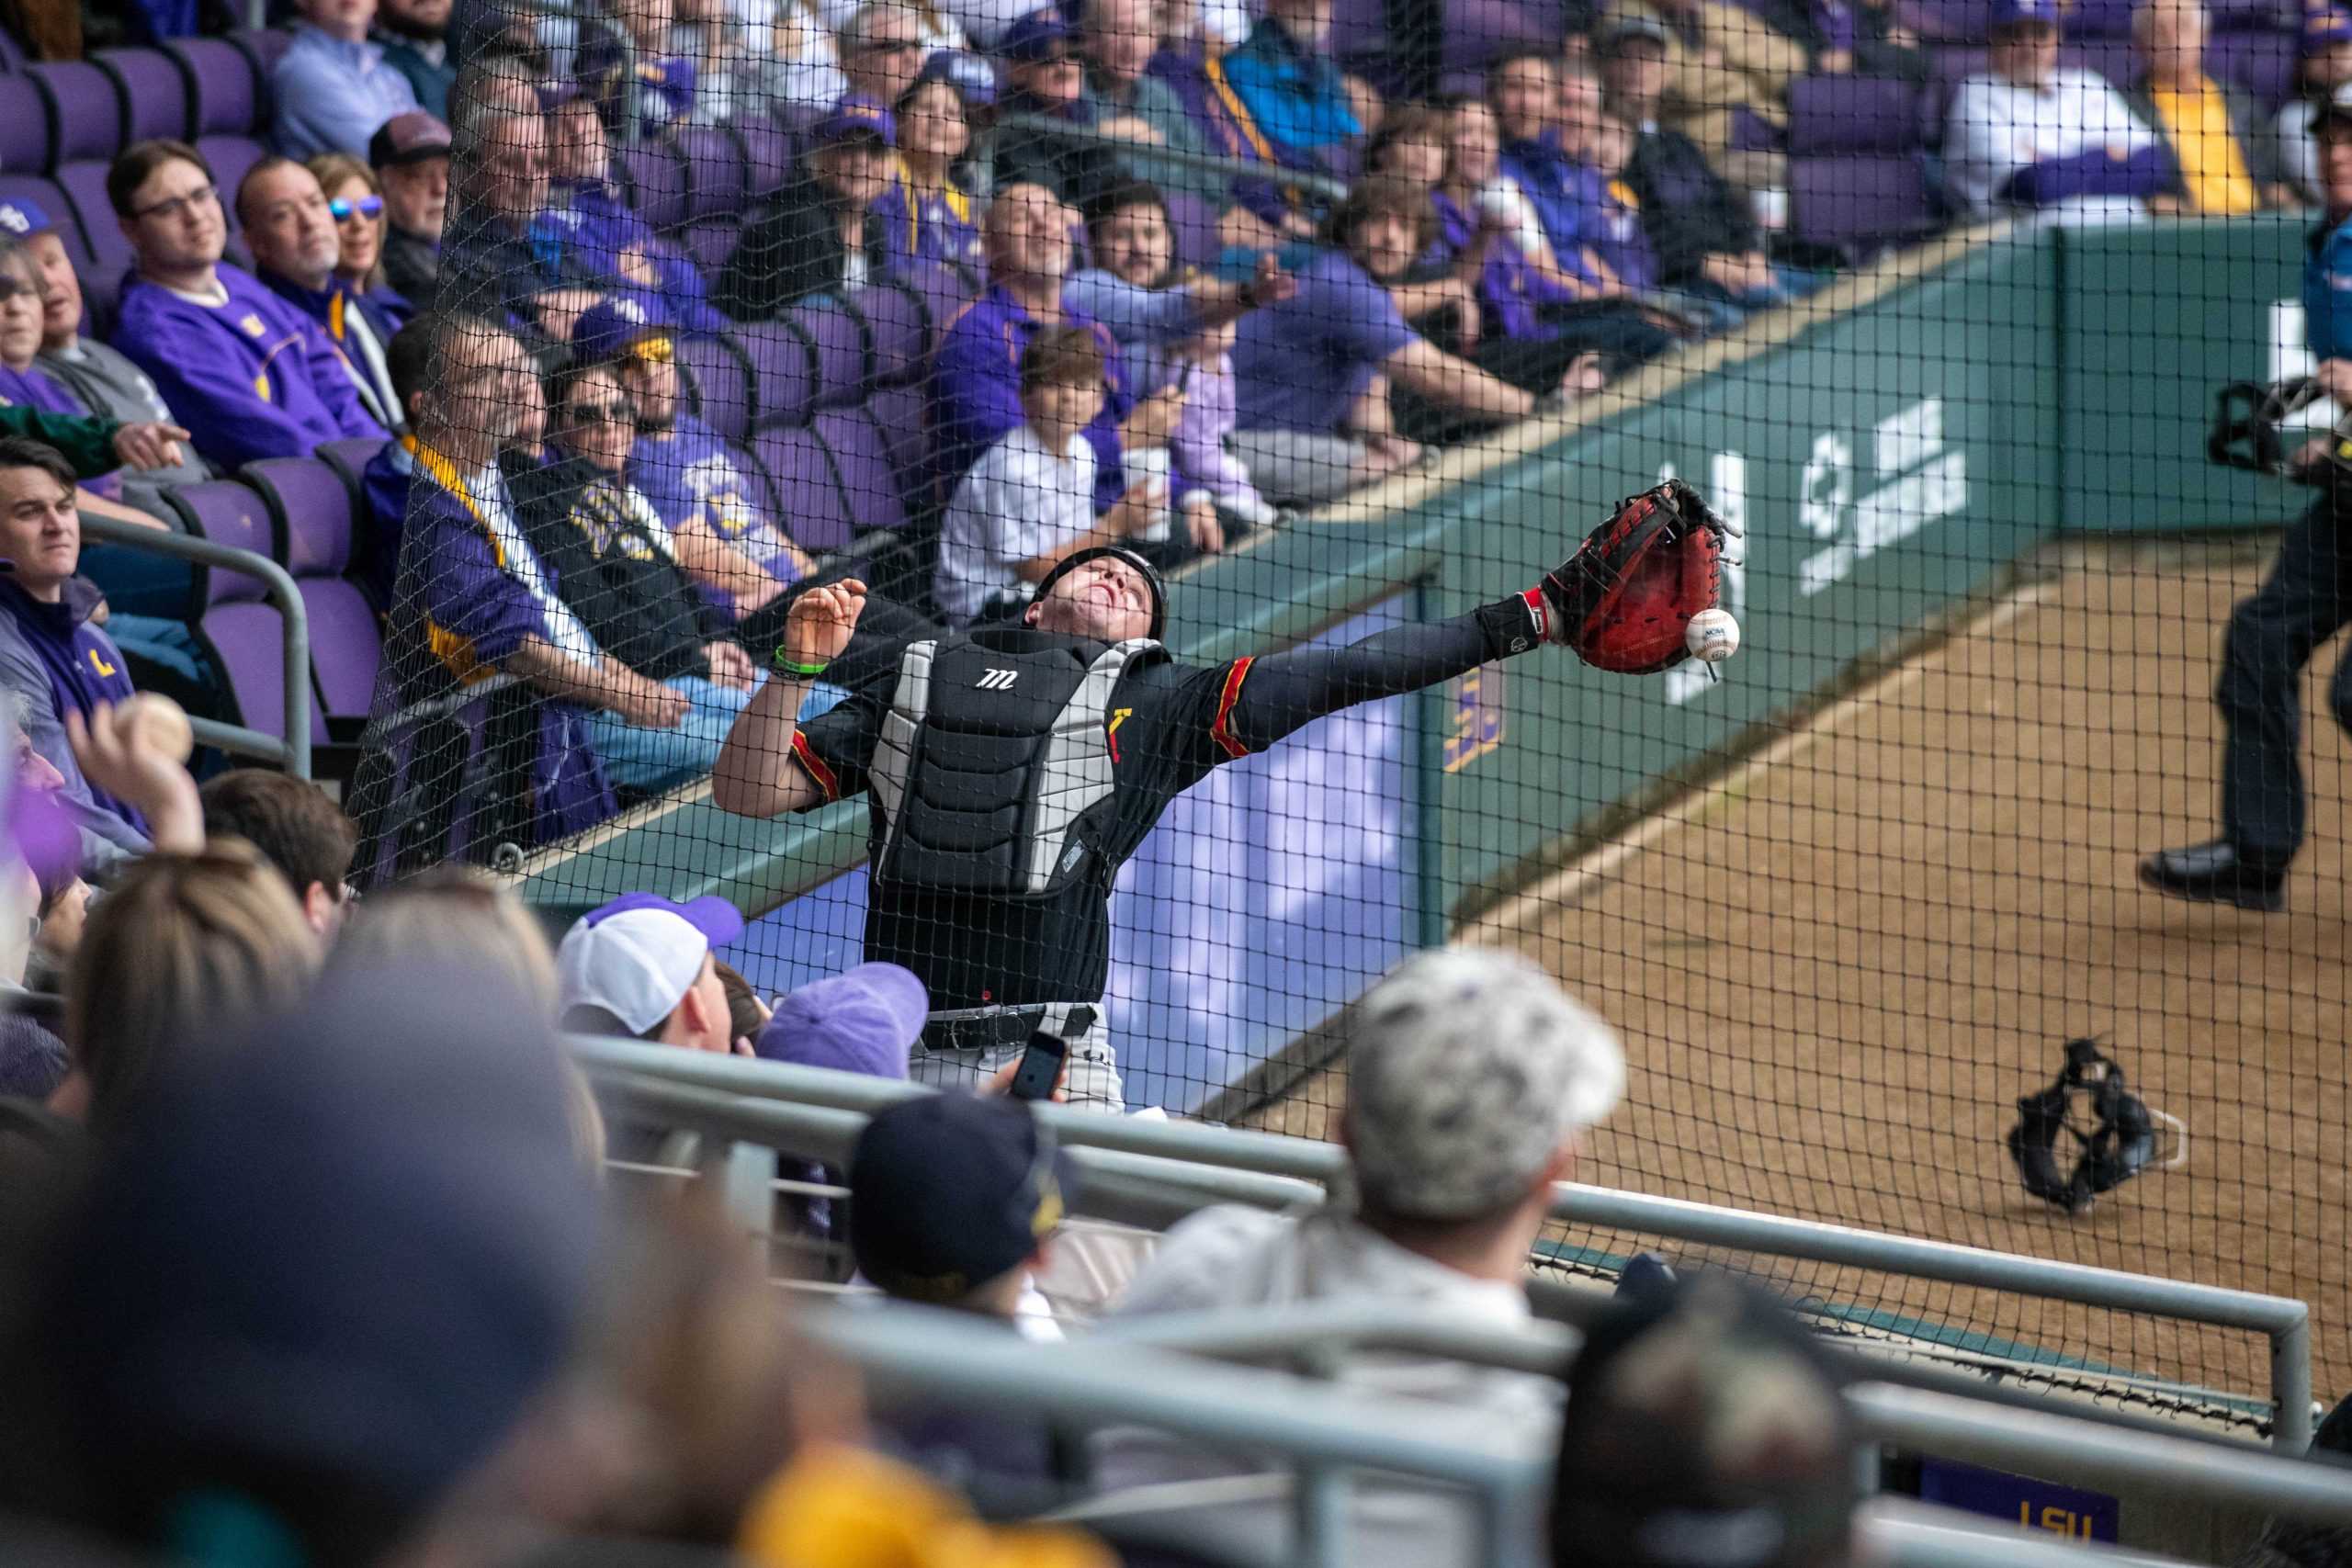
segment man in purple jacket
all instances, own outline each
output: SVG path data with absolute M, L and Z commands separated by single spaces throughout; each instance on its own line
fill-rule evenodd
M 107 175 L 107 193 L 122 231 L 139 254 L 135 273 L 124 290 L 113 345 L 149 375 L 206 457 L 225 469 L 262 457 L 308 456 L 320 443 L 345 437 L 386 437 L 386 428 L 368 414 L 342 356 L 321 326 L 241 271 L 221 262 L 227 233 L 220 192 L 203 155 L 184 142 L 158 140 L 136 143 L 120 153 Z

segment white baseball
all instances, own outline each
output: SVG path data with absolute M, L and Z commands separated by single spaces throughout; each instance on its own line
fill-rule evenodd
M 1716 663 L 1730 659 L 1740 647 L 1741 634 L 1738 623 L 1729 612 L 1718 607 L 1702 611 L 1692 616 L 1686 628 L 1686 647 L 1690 654 L 1707 663 Z
M 146 748 L 182 763 L 187 761 L 193 751 L 193 732 L 185 710 L 171 698 L 157 693 L 138 693 L 124 700 L 114 711 L 117 734 L 128 739 L 133 736 Z

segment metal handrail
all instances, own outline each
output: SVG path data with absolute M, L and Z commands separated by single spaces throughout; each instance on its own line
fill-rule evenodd
M 280 614 L 283 631 L 284 739 L 244 727 L 191 716 L 191 727 L 198 741 L 278 764 L 290 776 L 308 780 L 311 772 L 310 646 L 306 608 L 292 577 L 280 566 L 261 554 L 181 534 L 139 526 L 115 519 L 84 513 L 80 524 L 82 537 L 246 573 L 261 580 Z
M 2274 1448 L 2300 1455 L 2312 1435 L 2310 1312 L 2303 1303 L 2285 1298 L 1572 1183 L 1556 1185 L 1552 1216 L 1563 1221 L 1953 1282 L 2263 1333 L 2270 1339 Z M 582 1037 L 572 1042 L 580 1059 L 594 1075 L 663 1079 L 774 1105 L 795 1102 L 865 1114 L 930 1091 L 922 1086 L 827 1070 L 686 1052 L 628 1042 Z M 1207 1125 L 1109 1116 L 1047 1105 L 1038 1108 L 1065 1146 L 1108 1149 L 1334 1187 L 1348 1181 L 1350 1166 L 1344 1148 L 1318 1141 Z

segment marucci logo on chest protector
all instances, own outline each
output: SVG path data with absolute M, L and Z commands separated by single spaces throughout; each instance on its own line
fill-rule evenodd
M 1020 672 L 1016 670 L 991 668 L 983 671 L 975 683 L 976 689 L 991 690 L 1009 690 L 1016 682 Z

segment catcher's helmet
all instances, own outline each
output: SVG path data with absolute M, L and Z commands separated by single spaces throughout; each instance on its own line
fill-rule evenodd
M 2178 1119 L 2153 1110 L 2128 1090 L 2120 1066 L 2090 1038 L 2077 1038 L 2065 1043 L 2066 1062 L 2051 1087 L 2018 1099 L 2019 1122 L 2007 1134 L 2007 1148 L 2029 1193 L 2078 1215 L 2088 1212 L 2098 1195 L 2115 1189 L 2149 1168 L 2175 1169 L 2187 1160 L 2188 1134 Z M 2075 1139 L 2081 1151 L 2071 1170 L 2061 1172 L 2056 1145 L 2062 1133 Z M 2070 1117 L 2075 1095 L 2086 1096 L 2095 1125 L 2086 1134 Z M 2169 1159 L 2159 1159 L 2158 1122 L 2174 1132 L 2177 1146 Z
M 2290 460 L 2296 441 L 2281 426 L 2324 396 L 2315 378 L 2303 376 L 2267 385 L 2244 381 L 2226 384 L 2219 389 L 2207 443 L 2208 458 L 2215 464 L 2287 478 L 2307 478 L 2309 471 L 2297 468 Z M 2327 431 L 2329 462 L 2352 466 L 2352 412 L 2341 412 Z M 2306 434 L 2324 434 L 2313 426 Z
M 1139 552 L 1123 545 L 1112 544 L 1089 547 L 1064 558 L 1036 585 L 1033 598 L 1041 602 L 1061 578 L 1086 562 L 1105 557 L 1116 558 L 1135 570 L 1141 576 L 1152 601 L 1152 614 L 1149 635 L 1156 641 L 1164 636 L 1167 613 L 1167 585 L 1159 570 Z

